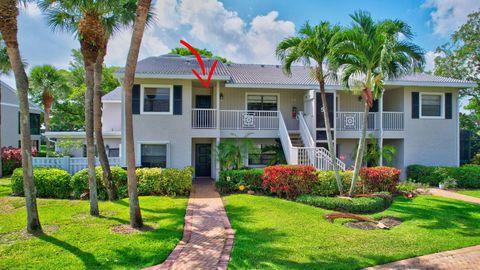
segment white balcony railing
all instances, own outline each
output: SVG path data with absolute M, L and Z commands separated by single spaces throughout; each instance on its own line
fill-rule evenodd
M 220 128 L 226 130 L 279 130 L 279 111 L 260 111 L 238 110 L 220 110 Z
M 336 125 L 337 130 L 342 131 L 359 131 L 362 129 L 363 121 L 363 112 L 337 112 Z M 404 116 L 404 112 L 383 112 L 383 130 L 389 130 L 396 131 L 403 130 Z M 367 130 L 379 130 L 380 126 L 380 117 L 379 113 L 373 112 L 368 112 L 368 123 Z
M 199 129 L 215 129 L 217 126 L 217 110 L 215 109 L 198 109 L 194 108 L 196 109 L 192 109 L 192 128 Z

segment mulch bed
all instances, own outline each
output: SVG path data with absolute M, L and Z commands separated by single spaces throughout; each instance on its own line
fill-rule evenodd
M 352 222 L 348 222 L 344 224 L 346 227 L 351 228 L 366 230 L 371 230 L 380 229 L 377 225 L 377 223 L 369 221 L 354 221 Z M 385 225 L 389 228 L 395 227 L 400 225 L 403 222 L 399 219 L 394 217 L 390 217 L 386 216 L 388 217 L 382 217 L 379 221 L 378 219 L 379 222 L 384 224 Z

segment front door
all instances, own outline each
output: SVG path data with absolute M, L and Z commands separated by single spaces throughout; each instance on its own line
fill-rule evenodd
M 211 175 L 211 144 L 196 144 L 195 159 L 195 175 L 198 177 L 210 177 Z
M 212 111 L 208 111 L 202 110 L 201 111 L 197 111 L 195 120 L 197 125 L 197 127 L 207 128 L 211 128 L 212 126 L 213 121 L 212 116 L 213 116 Z M 212 107 L 211 96 L 207 95 L 197 95 L 196 98 L 196 108 L 199 109 L 211 109 Z
M 206 109 L 210 109 L 212 107 L 211 100 L 211 96 L 209 95 L 197 95 L 196 98 L 196 108 Z

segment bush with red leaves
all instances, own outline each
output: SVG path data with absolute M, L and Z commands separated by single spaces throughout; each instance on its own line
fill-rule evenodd
M 360 171 L 360 176 L 363 182 L 365 189 L 369 192 L 388 192 L 393 193 L 396 191 L 396 187 L 399 182 L 400 174 L 400 170 L 390 167 L 372 167 L 370 168 L 362 168 Z
M 292 200 L 301 194 L 310 194 L 314 185 L 317 181 L 316 170 L 313 166 L 297 165 L 277 165 L 265 168 L 262 178 L 262 185 L 265 190 L 269 190 L 273 193 L 280 197 L 284 197 Z
M 17 168 L 21 167 L 22 163 L 22 157 L 21 148 L 7 147 L 2 147 L 1 151 L 2 171 L 4 175 L 10 175 Z M 36 156 L 38 152 L 36 148 L 32 148 L 32 156 Z

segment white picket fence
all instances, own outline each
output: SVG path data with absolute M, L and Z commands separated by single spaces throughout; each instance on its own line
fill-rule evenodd
M 74 157 L 76 158 L 68 157 L 33 157 L 33 167 L 47 167 L 58 168 L 62 169 L 66 171 L 72 175 L 81 170 L 88 167 L 87 158 L 80 157 L 82 158 Z M 120 166 L 120 158 L 114 158 L 110 157 L 109 160 L 110 166 Z M 100 165 L 98 157 L 96 159 L 96 166 Z

